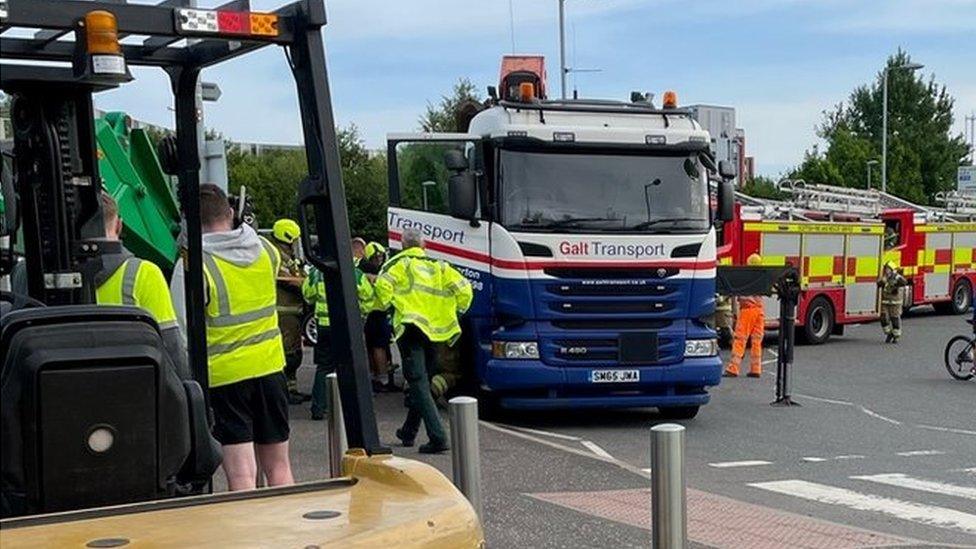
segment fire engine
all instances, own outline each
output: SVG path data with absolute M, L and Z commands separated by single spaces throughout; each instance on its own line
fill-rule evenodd
M 790 201 L 765 200 L 738 193 L 734 219 L 722 226 L 718 251 L 720 264 L 741 265 L 753 253 L 760 254 L 765 265 L 792 265 L 800 270 L 802 290 L 797 310 L 797 326 L 802 339 L 811 344 L 821 344 L 834 335 L 842 335 L 845 325 L 875 321 L 879 316 L 879 296 L 876 282 L 885 263 L 891 261 L 901 270 L 910 283 L 905 295 L 905 309 L 930 303 L 939 312 L 962 314 L 972 305 L 972 290 L 976 281 L 976 198 L 956 193 L 940 193 L 941 208 L 923 207 L 878 190 L 864 190 L 784 180 L 779 187 L 791 195 Z M 776 298 L 766 298 L 767 320 L 776 325 Z

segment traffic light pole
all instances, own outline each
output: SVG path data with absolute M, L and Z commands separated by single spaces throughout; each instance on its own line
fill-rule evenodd
M 780 306 L 777 368 L 775 401 L 770 404 L 773 406 L 800 406 L 800 404 L 793 401 L 791 397 L 790 372 L 794 358 L 796 311 L 800 289 L 797 270 L 791 268 L 785 271 L 780 277 L 776 284 L 777 294 L 779 298 Z

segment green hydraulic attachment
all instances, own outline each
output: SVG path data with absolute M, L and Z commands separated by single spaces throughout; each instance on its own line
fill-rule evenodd
M 104 189 L 117 201 L 124 227 L 123 240 L 126 247 L 138 257 L 152 261 L 166 271 L 173 269 L 179 251 L 177 238 L 180 230 L 180 218 L 179 207 L 168 176 L 163 171 L 152 143 L 145 130 L 131 127 L 131 118 L 123 112 L 110 112 L 95 120 L 95 129 L 98 152 L 99 169 Z

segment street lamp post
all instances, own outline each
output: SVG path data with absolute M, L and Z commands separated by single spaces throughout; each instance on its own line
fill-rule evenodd
M 422 198 L 424 211 L 429 211 L 428 198 L 428 188 L 436 185 L 437 183 L 433 181 L 428 180 L 421 183 L 422 187 Z
M 871 169 L 873 165 L 877 165 L 879 162 L 876 160 L 869 160 L 866 162 L 867 170 L 867 185 L 866 187 L 869 191 L 871 188 Z
M 565 0 L 559 0 L 559 21 L 560 55 L 560 71 L 561 97 L 563 100 L 567 99 L 567 77 L 568 69 L 566 65 L 565 30 Z
M 921 69 L 924 65 L 916 63 L 911 63 L 892 67 L 885 66 L 883 73 L 883 119 L 882 156 L 881 167 L 882 177 L 881 188 L 882 192 L 886 192 L 887 188 L 887 139 L 888 133 L 887 129 L 888 115 L 888 77 L 890 70 L 896 70 L 901 69 L 913 71 Z

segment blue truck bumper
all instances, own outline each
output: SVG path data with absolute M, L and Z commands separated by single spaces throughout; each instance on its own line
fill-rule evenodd
M 710 399 L 705 387 L 717 385 L 721 380 L 722 363 L 718 357 L 687 359 L 677 364 L 645 367 L 609 366 L 605 369 L 636 370 L 640 371 L 640 381 L 635 383 L 591 383 L 591 372 L 597 368 L 575 367 L 552 367 L 537 361 L 492 359 L 488 362 L 483 379 L 484 388 L 497 395 L 503 407 L 514 409 L 673 407 L 703 405 Z

